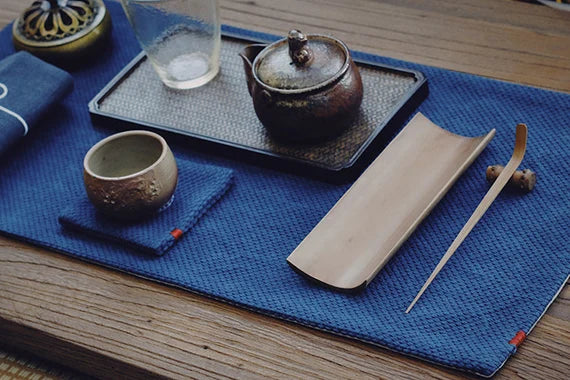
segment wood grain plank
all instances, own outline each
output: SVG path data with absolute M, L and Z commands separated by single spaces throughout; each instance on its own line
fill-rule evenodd
M 455 0 L 431 0 L 427 1 L 407 0 L 383 0 L 382 3 L 405 8 L 414 12 L 435 12 L 444 15 L 504 25 L 515 26 L 539 31 L 550 34 L 566 35 L 568 31 L 566 27 L 569 21 L 568 15 L 563 12 L 556 11 L 550 8 L 521 2 L 512 5 L 512 1 L 482 0 L 475 1 Z M 347 3 L 342 0 L 332 0 L 338 3 Z M 370 7 L 370 2 L 361 4 Z
M 427 376 L 441 379 L 467 376 L 384 350 L 258 315 L 176 289 L 153 283 L 22 244 L 0 238 L 0 334 L 12 345 L 93 375 L 110 378 L 147 375 L 186 378 L 381 378 L 397 376 L 419 379 Z M 519 373 L 529 378 L 538 373 L 555 378 L 570 370 L 570 363 L 565 355 L 570 349 L 570 320 L 548 314 L 499 374 L 506 377 Z
M 338 338 L 250 313 L 179 290 L 156 284 L 47 252 L 38 255 L 36 250 L 20 243 L 4 242 L 0 246 L 0 287 L 2 291 L 0 310 L 2 335 L 14 336 L 14 325 L 47 333 L 87 352 L 92 351 L 103 357 L 113 357 L 123 364 L 120 371 L 109 376 L 124 375 L 130 366 L 141 367 L 154 373 L 176 378 L 183 378 L 189 376 L 224 378 L 230 377 L 267 378 L 291 377 L 296 378 L 347 378 L 356 376 L 366 378 L 384 377 L 394 373 L 393 366 L 403 360 L 402 356 Z M 450 372 L 421 363 L 424 372 L 440 378 L 449 378 Z M 90 373 L 98 376 L 100 369 Z M 83 371 L 95 370 L 89 367 Z
M 308 31 L 318 31 L 333 34 L 342 39 L 353 49 L 392 57 L 516 82 L 562 90 L 570 91 L 570 38 L 569 34 L 544 33 L 542 28 L 524 28 L 514 24 L 492 22 L 449 14 L 443 14 L 435 7 L 422 10 L 366 0 L 348 2 L 319 0 L 303 1 L 258 0 L 253 2 L 245 1 L 222 1 L 222 14 L 229 23 L 239 26 L 282 35 L 293 26 Z M 570 19 L 556 19 L 549 22 L 560 28 L 570 29 Z M 549 24 L 544 20 L 543 27 Z
M 92 375 L 105 378 L 154 377 L 192 378 L 410 378 L 465 378 L 469 376 L 361 343 L 279 321 L 182 291 L 72 259 L 0 236 L 0 344 L 25 350 Z M 402 0 L 357 0 L 349 2 L 341 0 L 250 0 L 239 1 L 221 0 L 222 18 L 225 23 L 275 34 L 283 34 L 293 26 L 313 31 L 329 32 L 343 39 L 354 49 L 491 77 L 564 91 L 570 91 L 570 19 L 567 14 L 541 6 L 502 0 L 440 0 L 424 1 Z M 499 373 L 498 378 L 565 378 L 570 371 L 570 288 L 568 284 L 556 302 L 512 358 Z M 3 0 L 0 4 L 0 28 L 15 18 L 31 1 Z

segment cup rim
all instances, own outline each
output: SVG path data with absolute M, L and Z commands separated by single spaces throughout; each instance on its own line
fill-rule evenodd
M 85 172 L 90 176 L 101 180 L 114 181 L 133 178 L 139 176 L 148 172 L 154 168 L 166 157 L 168 150 L 168 145 L 163 137 L 153 132 L 142 130 L 132 130 L 113 134 L 101 140 L 91 147 L 86 154 L 83 161 L 83 167 Z M 143 136 L 148 136 L 158 140 L 161 144 L 162 150 L 160 156 L 150 165 L 137 172 L 128 175 L 115 177 L 108 177 L 99 175 L 93 172 L 89 166 L 88 163 L 90 159 L 100 147 L 110 142 L 126 136 L 132 136 L 130 135 Z

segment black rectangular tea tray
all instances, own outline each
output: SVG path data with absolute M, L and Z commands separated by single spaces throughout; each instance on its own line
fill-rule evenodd
M 310 144 L 288 144 L 280 143 L 271 138 L 257 118 L 247 87 L 242 61 L 238 54 L 247 44 L 265 42 L 225 31 L 223 35 L 221 54 L 221 70 L 217 77 L 205 86 L 187 91 L 173 90 L 163 85 L 143 51 L 136 57 L 103 88 L 88 104 L 94 124 L 122 129 L 147 129 L 187 136 L 184 142 L 207 151 L 229 155 L 272 167 L 336 182 L 353 179 L 363 170 L 387 143 L 389 138 L 428 94 L 426 77 L 420 72 L 382 65 L 359 58 L 358 52 L 354 57 L 361 74 L 364 90 L 364 95 L 359 116 L 347 130 L 338 137 L 325 142 Z

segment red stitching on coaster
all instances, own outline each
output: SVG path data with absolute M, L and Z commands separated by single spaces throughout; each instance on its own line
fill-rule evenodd
M 520 330 L 516 333 L 516 334 L 509 342 L 509 344 L 513 344 L 514 345 L 518 348 L 520 344 L 524 341 L 526 337 L 526 333 L 524 331 Z
M 173 230 L 169 233 L 173 236 L 175 240 L 177 240 L 183 235 L 183 231 L 177 228 Z

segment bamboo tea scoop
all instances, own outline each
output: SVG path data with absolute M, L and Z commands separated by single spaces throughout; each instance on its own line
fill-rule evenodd
M 524 124 L 518 124 L 516 128 L 515 146 L 513 154 L 510 160 L 499 176 L 495 181 L 483 199 L 455 239 L 432 273 L 407 309 L 405 313 L 409 313 L 413 307 L 437 275 L 467 236 L 489 207 L 507 183 L 521 162 L 525 154 L 527 137 L 527 126 Z

